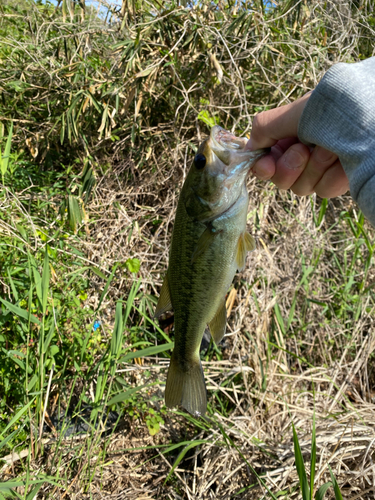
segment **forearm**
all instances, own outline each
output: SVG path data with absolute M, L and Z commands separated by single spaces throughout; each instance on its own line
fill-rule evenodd
M 375 227 L 375 57 L 355 64 L 337 64 L 330 69 L 316 88 L 312 93 L 305 107 L 299 122 L 298 136 L 301 141 L 309 145 L 319 145 L 337 154 L 349 179 L 351 194 L 370 221 Z

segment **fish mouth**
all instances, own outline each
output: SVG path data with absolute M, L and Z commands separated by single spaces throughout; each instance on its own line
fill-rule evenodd
M 238 164 L 245 168 L 249 169 L 256 161 L 270 152 L 270 148 L 260 149 L 254 151 L 244 150 L 248 140 L 246 137 L 237 137 L 230 132 L 217 125 L 211 129 L 209 141 L 209 145 L 213 153 L 229 168 L 234 164 Z
M 247 142 L 247 138 L 243 137 L 237 137 L 230 132 L 217 125 L 211 129 L 210 138 L 213 148 L 218 151 L 229 150 L 239 151 L 244 149 Z

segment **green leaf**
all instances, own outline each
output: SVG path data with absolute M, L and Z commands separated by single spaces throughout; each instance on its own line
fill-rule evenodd
M 315 500 L 323 500 L 324 496 L 327 491 L 332 485 L 332 483 L 331 482 L 327 482 L 321 486 L 320 487 L 317 491 L 315 496 Z
M 8 311 L 13 313 L 18 316 L 24 319 L 29 320 L 29 316 L 30 317 L 30 321 L 39 325 L 41 324 L 39 320 L 36 317 L 25 310 L 11 303 L 4 299 L 0 299 L 0 301 L 4 304 Z
M 143 385 L 138 387 L 132 388 L 124 392 L 120 393 L 113 397 L 108 401 L 108 406 L 111 406 L 118 403 L 128 400 L 134 393 L 138 392 L 142 389 L 149 386 L 149 384 L 145 385 Z
M 311 456 L 310 477 L 310 496 L 311 500 L 313 499 L 314 480 L 315 476 L 316 456 L 316 438 L 315 417 L 315 411 L 314 409 L 313 418 L 312 440 L 311 451 Z
M 73 232 L 76 233 L 78 225 L 81 224 L 82 220 L 82 214 L 81 209 L 79 203 L 77 199 L 74 195 L 68 195 L 68 218 L 70 227 Z
M 39 376 L 36 374 L 35 373 L 28 384 L 27 388 L 27 392 L 30 392 L 33 388 L 38 380 Z
M 111 341 L 111 354 L 113 358 L 117 359 L 121 351 L 121 348 L 123 336 L 123 332 L 122 309 L 122 302 L 117 302 L 116 306 L 115 319 L 115 323 Z
M 330 466 L 328 466 L 330 471 L 331 479 L 333 486 L 335 494 L 335 499 L 338 500 L 343 500 L 343 498 L 340 489 L 336 480 L 335 476 L 334 476 Z
M 49 264 L 49 260 L 47 248 L 46 244 L 44 262 L 42 276 L 41 289 L 42 287 L 42 308 L 43 316 L 44 316 L 46 312 L 47 304 L 49 289 L 49 283 L 50 275 Z
M 0 158 L 0 163 L 1 173 L 4 179 L 4 176 L 7 170 L 9 161 L 13 131 L 13 123 L 12 121 L 10 128 L 5 148 L 4 153 Z
M 164 345 L 153 346 L 133 352 L 131 352 L 127 353 L 124 357 L 120 358 L 119 362 L 126 362 L 132 359 L 137 358 L 152 356 L 161 352 L 166 352 L 164 351 L 172 350 L 174 347 L 174 342 L 170 342 L 172 343 L 162 344 Z
M 191 449 L 206 443 L 206 441 L 204 440 L 195 440 L 197 441 L 190 442 L 180 453 L 176 459 L 168 475 L 165 480 L 165 484 L 167 482 L 173 473 L 188 451 Z
M 26 498 L 26 500 L 33 500 L 37 494 L 38 492 L 42 487 L 44 483 L 42 482 L 33 487 L 28 494 Z
M 4 439 L 1 441 L 0 442 L 0 449 L 4 447 L 19 431 L 19 429 L 16 429 Z
M 35 266 L 33 265 L 32 264 L 32 269 L 33 273 L 34 281 L 36 289 L 36 293 L 39 301 L 42 306 L 42 287 L 41 282 L 42 284 L 42 278 L 39 272 Z
M 310 489 L 308 483 L 302 455 L 299 443 L 297 434 L 295 430 L 294 424 L 292 423 L 295 460 L 297 471 L 299 478 L 300 485 L 301 487 L 303 500 L 310 500 Z
M 17 412 L 16 414 L 11 420 L 8 424 L 0 433 L 0 437 L 4 435 L 7 431 L 10 428 L 15 424 L 28 409 L 33 403 L 35 398 L 33 398 L 33 399 Z
M 128 270 L 132 273 L 138 273 L 140 268 L 140 263 L 139 259 L 135 258 L 128 258 L 125 264 Z
M 99 310 L 102 303 L 105 297 L 112 280 L 115 274 L 116 270 L 118 266 L 118 263 L 116 263 L 113 268 L 111 273 L 109 277 L 102 293 L 97 307 L 96 310 L 97 311 Z
M 219 124 L 219 120 L 217 117 L 213 116 L 211 116 L 209 112 L 207 110 L 203 110 L 199 112 L 197 117 L 200 121 L 204 122 L 207 126 L 211 128 Z

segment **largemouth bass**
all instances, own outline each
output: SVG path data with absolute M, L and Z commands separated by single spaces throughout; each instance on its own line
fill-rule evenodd
M 236 272 L 244 268 L 246 253 L 256 248 L 254 240 L 246 231 L 246 225 L 249 196 L 246 187 L 246 177 L 253 163 L 265 154 L 267 150 L 245 151 L 246 138 L 239 138 L 218 126 L 214 126 L 210 135 L 200 146 L 187 176 L 180 195 L 173 231 L 168 270 L 162 286 L 154 317 L 158 317 L 169 310 L 174 310 L 175 347 L 171 359 L 166 383 L 165 400 L 167 407 L 173 407 L 180 404 L 193 415 L 205 414 L 207 403 L 206 389 L 200 358 L 200 346 L 205 327 L 209 324 L 210 332 L 217 345 L 222 339 L 226 330 L 226 319 L 225 296 Z

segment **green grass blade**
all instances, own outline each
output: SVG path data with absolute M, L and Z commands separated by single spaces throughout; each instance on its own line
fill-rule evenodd
M 1 162 L 0 164 L 2 177 L 4 178 L 4 176 L 7 171 L 9 160 L 11 147 L 11 143 L 13 134 L 13 123 L 12 121 L 10 128 L 5 148 L 4 152 L 1 158 Z
M 166 478 L 164 483 L 166 483 L 169 479 L 175 470 L 186 454 L 191 449 L 206 443 L 206 441 L 202 440 L 196 440 L 187 445 L 180 453 L 176 459 L 171 469 Z
M 0 449 L 4 447 L 19 431 L 19 429 L 16 429 L 3 440 L 0 443 Z
M 103 291 L 100 298 L 97 308 L 96 307 L 96 312 L 99 311 L 101 305 L 108 291 L 110 285 L 112 281 L 118 266 L 118 264 L 117 262 L 114 266 L 112 271 L 107 281 Z
M 332 485 L 332 483 L 331 482 L 327 482 L 321 486 L 320 487 L 317 491 L 315 496 L 315 500 L 323 500 L 324 496 L 327 491 Z
M 276 303 L 274 307 L 275 314 L 278 325 L 279 324 L 282 334 L 284 335 L 286 334 L 286 330 L 284 320 L 282 316 L 280 308 L 278 304 Z
M 335 494 L 335 499 L 338 500 L 343 500 L 343 498 L 339 487 L 335 477 L 332 471 L 330 466 L 329 465 L 330 476 L 331 474 L 331 479 Z
M 32 404 L 34 402 L 35 398 L 32 399 L 32 400 L 19 410 L 16 414 L 10 421 L 6 427 L 1 431 L 0 436 L 0 437 L 4 435 L 7 431 L 10 428 L 15 424 L 28 409 Z
M 307 479 L 304 463 L 298 438 L 293 422 L 292 424 L 295 460 L 297 471 L 299 478 L 300 485 L 301 487 L 303 500 L 310 500 L 310 490 Z
M 310 499 L 312 500 L 313 498 L 314 484 L 315 475 L 316 457 L 316 438 L 315 417 L 315 412 L 314 410 L 313 417 L 313 422 L 312 437 L 311 452 L 311 456 L 310 477 Z
M 41 285 L 42 293 L 42 308 L 43 316 L 45 315 L 46 311 L 48 298 L 49 288 L 49 281 L 50 277 L 49 260 L 47 247 L 46 245 L 44 263 L 43 268 Z
M 328 204 L 328 200 L 327 198 L 323 198 L 321 202 L 321 206 L 319 212 L 317 223 L 318 228 L 321 224 L 325 215 L 327 208 Z
M 38 318 L 34 316 L 34 315 L 23 309 L 11 303 L 4 299 L 0 298 L 0 301 L 4 304 L 8 311 L 24 319 L 29 320 L 34 323 L 39 325 L 41 324 Z
M 145 319 L 150 322 L 152 326 L 154 326 L 168 343 L 171 343 L 171 340 L 167 334 L 150 318 L 145 313 L 141 311 L 136 307 L 134 305 L 134 309 L 138 311 Z
M 153 384 L 145 384 L 147 385 L 138 386 L 130 389 L 124 392 L 122 392 L 111 398 L 108 402 L 108 406 L 111 406 L 118 403 L 128 400 L 134 394 L 138 392 L 144 388 L 148 387 Z
M 174 341 L 169 343 L 156 346 L 153 346 L 133 352 L 130 352 L 120 359 L 119 362 L 127 362 L 132 359 L 137 358 L 145 357 L 149 356 L 153 356 L 162 352 L 168 351 L 173 349 L 174 347 Z
M 126 302 L 125 312 L 124 319 L 124 324 L 127 324 L 127 321 L 129 317 L 131 310 L 133 307 L 134 301 L 138 291 L 141 284 L 141 279 L 139 278 L 137 282 L 134 281 L 130 290 L 128 298 Z
M 122 303 L 118 301 L 116 305 L 115 318 L 115 323 L 111 341 L 111 356 L 116 359 L 120 356 L 122 342 L 123 336 L 123 332 L 122 309 Z

